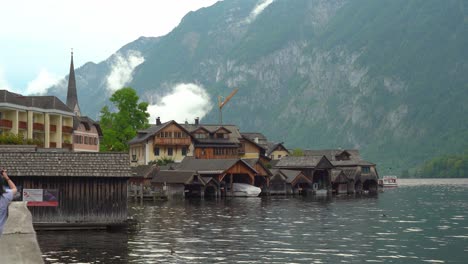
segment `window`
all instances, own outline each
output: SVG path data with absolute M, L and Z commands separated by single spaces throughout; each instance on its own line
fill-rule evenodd
M 169 156 L 173 156 L 173 148 L 169 148 L 167 149 L 168 155 Z
M 182 151 L 181 149 L 182 152 L 182 156 L 186 156 L 187 154 L 187 148 L 186 147 L 182 147 Z
M 370 167 L 364 166 L 366 167 L 362 167 L 362 173 L 364 174 L 366 174 L 370 173 Z
M 224 137 L 224 134 L 220 133 L 217 133 L 216 136 L 216 138 L 221 139 L 225 138 Z
M 195 136 L 195 138 L 199 139 L 203 139 L 206 138 L 206 134 L 200 133 L 196 133 Z
M 154 155 L 157 156 L 161 155 L 160 154 L 160 150 L 159 147 L 154 147 L 153 152 L 154 150 Z

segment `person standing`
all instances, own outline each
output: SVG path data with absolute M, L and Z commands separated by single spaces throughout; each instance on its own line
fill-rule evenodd
M 2 183 L 0 187 L 0 238 L 3 232 L 3 228 L 7 220 L 8 216 L 8 207 L 17 191 L 16 185 L 14 183 L 9 177 L 6 170 L 5 169 L 1 170 L 1 175 Z M 9 187 L 8 191 L 4 189 L 4 187 L 3 180 L 7 183 Z

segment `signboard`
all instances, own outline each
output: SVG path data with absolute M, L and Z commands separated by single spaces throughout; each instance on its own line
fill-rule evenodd
M 58 189 L 23 189 L 23 201 L 27 201 L 27 206 L 58 206 Z

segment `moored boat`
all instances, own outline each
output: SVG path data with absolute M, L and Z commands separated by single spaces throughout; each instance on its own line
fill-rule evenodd
M 397 187 L 398 185 L 397 180 L 397 176 L 391 175 L 387 176 L 383 176 L 382 179 L 379 179 L 379 185 L 383 187 Z
M 249 184 L 241 183 L 233 183 L 233 187 L 232 194 L 230 190 L 226 191 L 226 196 L 243 197 L 258 197 L 261 192 L 261 188 Z

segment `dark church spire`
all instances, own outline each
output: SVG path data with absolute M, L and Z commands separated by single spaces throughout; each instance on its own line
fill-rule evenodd
M 80 116 L 80 110 L 79 106 L 78 101 L 76 86 L 75 74 L 74 70 L 73 57 L 73 50 L 72 48 L 71 55 L 71 61 L 70 68 L 68 85 L 67 96 L 67 106 L 76 114 L 74 115 Z

